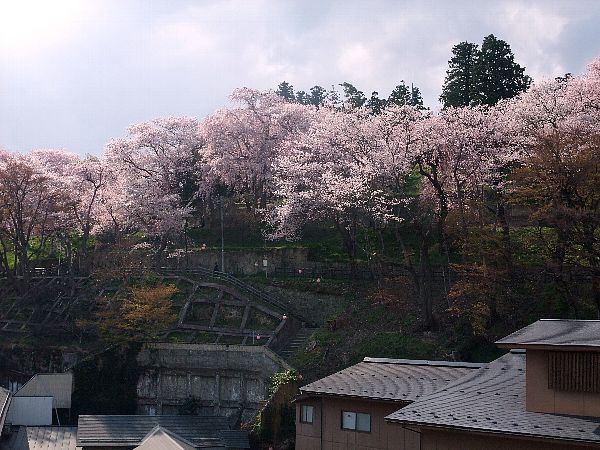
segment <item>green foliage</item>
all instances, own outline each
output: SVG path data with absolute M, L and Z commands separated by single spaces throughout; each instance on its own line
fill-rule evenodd
M 532 81 L 530 77 L 524 74 L 525 69 L 515 62 L 510 46 L 504 41 L 496 38 L 493 34 L 485 37 L 473 68 L 473 90 L 472 99 L 475 104 L 494 105 L 500 100 L 510 98 L 528 89 Z
M 274 373 L 269 380 L 269 396 L 274 395 L 283 385 L 301 380 L 296 370 L 291 369 L 286 371 L 278 372 Z
M 452 57 L 449 61 L 449 66 L 442 90 L 440 100 L 445 107 L 458 107 L 470 105 L 472 103 L 473 89 L 473 71 L 479 50 L 477 44 L 466 42 L 462 42 L 452 47 Z
M 295 96 L 293 86 L 288 83 L 289 82 L 284 81 L 283 82 L 279 84 L 277 90 L 274 92 L 278 95 L 289 101 L 293 101 L 295 100 Z
M 359 360 L 365 357 L 379 357 L 409 359 L 433 359 L 438 352 L 438 348 L 435 342 L 400 332 L 380 332 L 373 335 L 369 335 L 356 346 L 354 352 L 354 360 Z
M 493 35 L 485 36 L 480 50 L 477 44 L 462 42 L 454 46 L 452 50 L 453 55 L 449 62 L 449 67 L 440 98 L 445 107 L 458 107 L 472 105 L 495 105 L 499 100 L 513 97 L 518 94 L 527 90 L 531 83 L 531 78 L 524 74 L 524 68 L 514 61 L 514 56 L 509 46 L 505 41 L 498 39 Z
M 362 91 L 359 90 L 351 84 L 347 82 L 339 84 L 342 86 L 344 94 L 349 105 L 354 108 L 360 108 L 366 103 L 367 99 Z

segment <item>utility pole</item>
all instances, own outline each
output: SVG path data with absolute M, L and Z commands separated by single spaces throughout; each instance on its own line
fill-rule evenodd
M 219 196 L 220 206 L 220 211 L 221 233 L 221 271 L 225 273 L 224 258 L 224 228 L 223 213 L 222 196 Z

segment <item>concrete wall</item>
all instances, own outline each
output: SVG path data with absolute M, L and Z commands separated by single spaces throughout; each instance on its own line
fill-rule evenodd
M 526 409 L 530 411 L 563 414 L 600 417 L 600 393 L 578 392 L 571 392 L 548 389 L 548 351 L 534 350 L 528 349 L 526 353 Z
M 37 426 L 52 425 L 52 407 L 53 397 L 24 397 L 12 397 L 7 416 L 6 423 L 23 426 Z
M 270 350 L 262 347 L 189 344 L 152 344 L 144 347 L 138 356 L 138 363 L 142 370 L 137 386 L 138 412 L 142 414 L 177 414 L 180 405 L 193 398 L 200 407 L 200 414 L 212 414 L 240 418 L 244 421 L 250 420 L 258 410 L 262 401 L 266 400 L 270 377 L 275 373 L 290 368 Z
M 343 399 L 332 397 L 322 397 L 322 398 L 302 400 L 297 402 L 296 421 L 296 450 L 419 450 L 419 435 L 399 425 L 386 422 L 383 418 L 402 407 L 403 403 L 379 402 L 356 399 Z M 342 410 L 367 413 L 371 414 L 371 432 L 364 432 L 344 430 L 341 427 L 341 414 Z M 314 419 L 313 424 L 305 424 L 300 422 L 302 404 L 314 406 Z
M 474 434 L 456 432 L 427 430 L 423 429 L 421 432 L 421 445 L 420 450 L 504 450 L 508 449 L 513 450 L 558 450 L 597 449 L 599 445 L 579 445 L 572 443 L 561 443 L 548 440 L 538 440 L 514 437 L 501 437 L 496 435 L 486 434 Z
M 307 249 L 297 248 L 299 249 L 288 248 L 284 249 L 270 249 L 263 251 L 259 251 L 239 250 L 241 251 L 227 250 L 225 253 L 225 271 L 237 274 L 250 275 L 261 273 L 271 273 L 277 268 L 289 267 L 298 268 L 312 268 L 315 263 L 309 261 Z M 195 250 L 189 253 L 187 257 L 171 258 L 167 258 L 165 262 L 167 266 L 183 268 L 188 264 L 191 267 L 198 266 L 212 269 L 217 262 L 220 270 L 224 269 L 221 267 L 221 254 L 220 249 L 208 249 L 206 250 Z M 265 258 L 267 261 L 267 266 L 262 265 Z M 341 267 L 347 267 L 347 264 L 342 264 Z M 149 264 L 154 262 L 150 259 Z

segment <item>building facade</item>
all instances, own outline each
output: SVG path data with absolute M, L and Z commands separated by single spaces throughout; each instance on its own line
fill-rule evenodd
M 301 395 L 296 401 L 296 450 L 387 449 L 419 450 L 419 435 L 412 430 L 387 422 L 386 416 L 418 399 L 479 368 L 480 364 L 413 360 L 400 360 L 377 358 L 366 358 L 362 362 L 301 388 Z

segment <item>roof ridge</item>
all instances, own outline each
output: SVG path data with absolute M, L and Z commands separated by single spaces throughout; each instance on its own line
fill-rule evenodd
M 443 367 L 453 367 L 476 368 L 480 368 L 484 366 L 484 363 L 479 363 L 456 361 L 432 360 L 403 359 L 381 358 L 369 357 L 365 357 L 362 362 L 371 363 L 387 364 L 408 365 L 436 366 Z
M 538 321 L 562 321 L 581 322 L 600 322 L 600 319 L 570 319 L 550 318 L 544 318 L 542 319 L 538 319 Z

